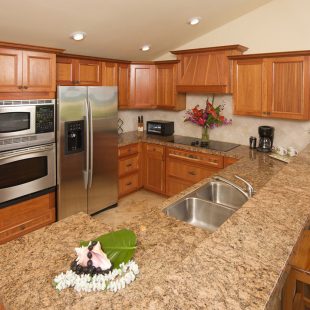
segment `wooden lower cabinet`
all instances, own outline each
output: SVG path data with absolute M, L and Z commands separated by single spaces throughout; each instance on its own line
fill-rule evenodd
M 144 156 L 143 175 L 143 182 L 145 188 L 158 193 L 165 194 L 165 146 L 149 143 L 145 143 L 143 149 Z
M 55 193 L 53 192 L 47 194 L 24 201 L 11 206 L 5 207 L 0 210 L 0 244 L 4 243 L 11 240 L 52 223 L 55 222 Z
M 237 158 L 226 157 L 219 155 L 196 152 L 175 148 L 167 147 L 154 143 L 144 143 L 142 144 L 136 143 L 119 148 L 119 197 L 123 196 L 137 190 L 142 187 L 146 189 L 163 195 L 172 196 L 182 191 L 205 178 L 209 177 L 215 174 L 220 170 L 236 162 Z
M 140 152 L 141 145 L 137 143 L 138 144 L 133 144 L 125 146 L 119 148 L 118 154 L 119 154 L 118 168 L 119 182 L 119 197 L 123 196 L 137 190 L 142 187 L 141 170 L 141 150 Z
M 221 169 L 223 168 L 223 156 L 201 153 L 194 152 L 171 148 L 168 148 L 166 154 L 166 189 L 166 193 L 168 196 L 172 196 L 182 191 L 188 187 L 196 183 L 205 178 L 217 173 Z

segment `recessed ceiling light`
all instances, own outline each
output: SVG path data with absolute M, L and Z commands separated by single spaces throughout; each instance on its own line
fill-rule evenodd
M 74 40 L 78 41 L 82 40 L 86 37 L 86 33 L 84 32 L 75 32 L 71 34 L 70 37 Z
M 152 47 L 148 44 L 144 45 L 139 49 L 142 51 L 149 51 L 151 48 Z
M 194 17 L 189 19 L 188 24 L 192 25 L 196 25 L 200 23 L 201 19 L 201 17 Z

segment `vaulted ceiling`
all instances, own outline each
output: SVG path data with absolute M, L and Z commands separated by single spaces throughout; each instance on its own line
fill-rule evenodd
M 4 41 L 46 46 L 66 49 L 66 52 L 85 55 L 128 60 L 152 60 L 164 53 L 175 48 L 232 20 L 272 0 L 135 0 L 4 0 L 0 0 L 0 41 Z M 77 42 L 70 39 L 70 34 L 76 31 L 83 31 L 87 33 L 85 40 Z M 188 26 L 188 18 L 198 16 L 202 18 L 201 23 L 196 26 Z M 138 49 L 145 43 L 152 45 L 152 49 L 147 52 L 142 52 Z

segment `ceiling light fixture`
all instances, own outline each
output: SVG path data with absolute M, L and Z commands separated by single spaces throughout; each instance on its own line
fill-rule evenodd
M 86 33 L 84 32 L 78 31 L 80 32 L 75 32 L 70 35 L 71 38 L 76 41 L 80 41 L 82 40 L 86 37 Z
M 146 52 L 144 51 L 149 51 L 151 48 L 151 46 L 147 44 L 145 45 L 143 45 L 140 49 L 140 50 Z
M 200 23 L 201 19 L 201 17 L 193 17 L 189 19 L 188 24 L 192 25 L 196 25 Z

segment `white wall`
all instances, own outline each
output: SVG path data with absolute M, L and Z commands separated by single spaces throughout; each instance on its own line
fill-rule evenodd
M 180 47 L 177 49 L 185 49 L 233 44 L 240 44 L 249 47 L 248 53 L 274 52 L 279 51 L 306 50 L 310 50 L 310 42 L 309 38 L 310 20 L 309 16 L 310 8 L 310 0 L 273 0 L 273 1 L 251 12 Z M 233 119 L 233 125 L 215 129 L 210 132 L 210 138 L 225 141 L 236 142 L 247 145 L 248 141 L 250 135 L 257 135 L 257 127 L 261 125 L 270 125 L 275 127 L 275 145 L 294 146 L 301 149 L 310 142 L 310 121 L 306 122 L 266 119 L 250 117 L 240 117 L 232 115 L 232 96 L 216 96 L 216 102 L 220 103 L 225 102 L 226 106 L 224 112 L 226 116 Z M 127 112 L 123 111 L 118 114 L 125 122 L 124 131 L 136 130 L 136 123 L 137 115 L 143 114 L 145 120 L 156 119 L 175 120 L 175 134 L 199 137 L 202 129 L 192 124 L 183 122 L 184 112 L 143 111 L 135 112 L 129 111 Z M 193 107 L 197 104 L 204 105 L 207 96 L 187 94 L 187 108 Z M 172 55 L 167 53 L 156 60 L 173 59 Z

